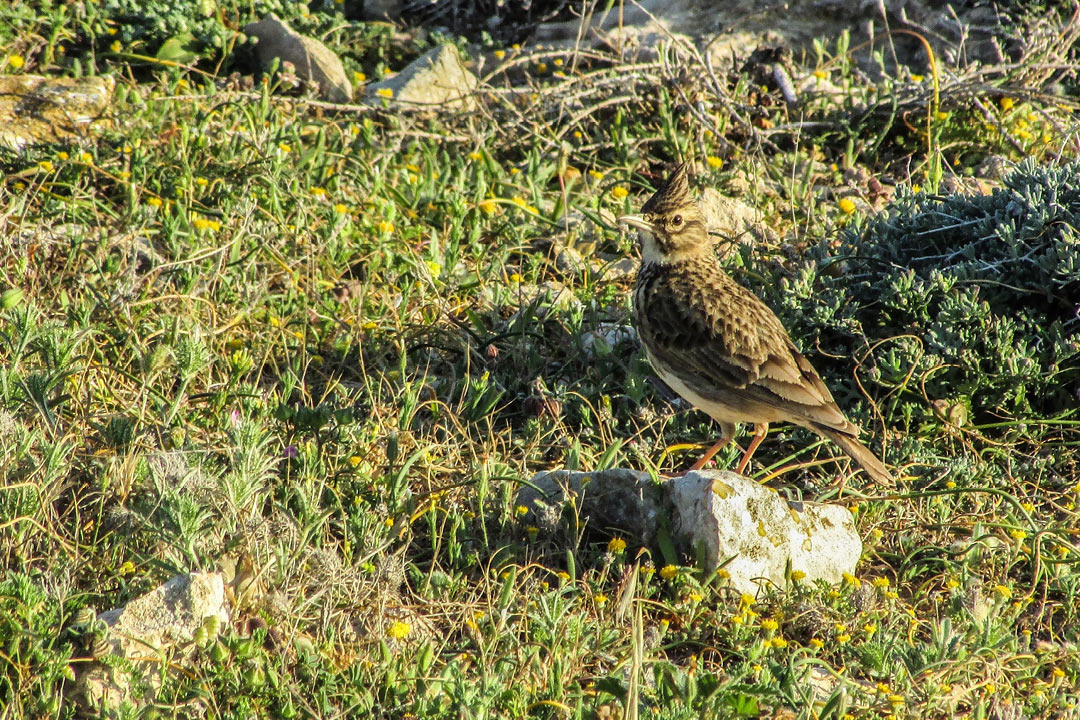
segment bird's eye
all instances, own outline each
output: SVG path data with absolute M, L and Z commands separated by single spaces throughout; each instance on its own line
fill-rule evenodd
M 671 220 L 671 224 L 674 226 L 678 226 L 682 224 L 683 220 L 681 215 L 675 215 Z

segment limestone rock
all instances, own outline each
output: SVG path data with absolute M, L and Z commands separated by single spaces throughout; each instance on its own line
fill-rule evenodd
M 844 506 L 809 502 L 790 503 L 772 489 L 732 472 L 698 471 L 668 482 L 668 496 L 673 507 L 673 525 L 691 547 L 701 546 L 707 566 L 726 568 L 733 586 L 743 592 L 755 593 L 761 581 L 784 587 L 786 567 L 805 573 L 806 583 L 822 579 L 832 583 L 840 581 L 844 573 L 853 573 L 862 552 L 862 542 L 855 530 L 853 516 Z
M 211 617 L 223 625 L 230 620 L 223 577 L 218 573 L 194 573 L 174 577 L 159 587 L 119 608 L 97 615 L 97 622 L 104 625 L 105 631 L 102 653 L 95 653 L 95 657 L 110 655 L 127 661 L 106 665 L 100 662 L 91 663 L 80 673 L 78 681 L 82 697 L 89 707 L 115 709 L 125 702 L 139 703 L 142 699 L 134 696 L 130 675 L 122 669 L 128 664 L 152 690 L 160 684 L 163 659 L 190 648 L 196 633 Z
M 303 81 L 317 83 L 320 97 L 330 102 L 345 103 L 352 101 L 353 91 L 340 59 L 320 41 L 300 34 L 273 13 L 269 13 L 260 21 L 248 24 L 244 30 L 245 34 L 259 38 L 256 50 L 260 63 L 266 67 L 276 58 L 293 65 L 297 76 Z
M 50 78 L 34 75 L 0 76 L 0 145 L 19 152 L 28 145 L 63 142 L 84 137 L 93 131 L 111 128 L 111 116 L 107 113 L 115 86 L 115 79 L 110 77 L 64 78 Z
M 373 104 L 381 103 L 384 97 L 389 96 L 395 104 L 422 106 L 462 106 L 469 108 L 476 106 L 472 94 L 480 83 L 475 75 L 466 68 L 453 45 L 444 44 L 429 51 L 411 63 L 395 76 L 367 85 L 366 101 Z
M 693 558 L 700 549 L 707 568 L 726 568 L 733 589 L 754 595 L 762 583 L 784 587 L 787 568 L 804 573 L 806 583 L 822 579 L 835 584 L 847 573 L 853 574 L 863 549 L 850 512 L 842 506 L 808 502 L 792 504 L 774 490 L 735 473 L 723 471 L 698 471 L 658 484 L 645 472 L 621 468 L 589 473 L 565 471 L 539 472 L 519 491 L 516 503 L 530 509 L 530 521 L 546 534 L 571 536 L 579 529 L 569 521 L 630 537 L 645 545 L 655 542 L 661 518 L 668 516 L 685 553 Z
M 593 529 L 611 529 L 647 543 L 655 537 L 659 524 L 660 513 L 664 512 L 663 490 L 647 473 L 625 469 L 613 469 L 592 473 L 565 471 L 551 471 L 538 473 L 518 493 L 517 504 L 529 508 L 535 525 L 547 534 L 553 534 L 561 528 L 565 506 L 572 500 L 575 508 L 566 516 L 579 518 Z
M 598 355 L 609 354 L 613 348 L 624 343 L 637 341 L 637 332 L 633 326 L 616 323 L 601 323 L 596 330 L 583 333 L 581 337 L 581 345 L 586 354 L 591 357 Z
M 737 243 L 750 243 L 767 239 L 771 231 L 764 225 L 762 213 L 741 200 L 724 195 L 711 188 L 705 187 L 701 194 L 700 202 L 705 218 L 707 230 Z

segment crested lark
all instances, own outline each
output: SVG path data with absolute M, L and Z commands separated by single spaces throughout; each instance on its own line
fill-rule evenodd
M 643 207 L 641 215 L 621 216 L 618 222 L 638 229 L 642 256 L 633 296 L 633 318 L 648 358 L 659 377 L 685 399 L 720 423 L 721 437 L 690 470 L 699 469 L 734 436 L 737 422 L 754 422 L 756 431 L 736 470 L 741 474 L 767 431 L 769 423 L 784 421 L 800 425 L 834 441 L 876 481 L 892 480 L 888 469 L 857 439 L 858 428 L 846 419 L 818 374 L 794 346 L 782 324 L 768 306 L 725 274 L 713 252 L 701 210 L 690 193 L 687 164 L 683 163 Z

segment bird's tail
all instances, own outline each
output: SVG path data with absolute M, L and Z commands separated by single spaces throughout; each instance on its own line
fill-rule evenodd
M 877 482 L 892 484 L 893 476 L 882 462 L 865 446 L 855 436 L 824 426 L 815 426 L 813 430 L 828 438 L 841 447 L 857 464 L 861 466 L 872 479 Z

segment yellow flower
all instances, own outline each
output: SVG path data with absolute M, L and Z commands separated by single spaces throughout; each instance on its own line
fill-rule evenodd
M 1054 678 L 1060 679 L 1065 678 L 1066 674 L 1064 670 L 1060 668 L 1055 666 L 1051 671 Z
M 473 161 L 479 161 L 483 159 L 483 154 L 477 151 L 473 151 L 468 154 L 468 158 Z
M 122 49 L 122 44 L 119 40 L 115 40 L 110 44 L 110 48 L 111 52 L 115 53 L 119 53 Z
M 90 163 L 94 160 L 91 154 L 87 152 L 82 152 L 79 156 L 79 161 L 86 163 Z
M 810 646 L 816 649 L 820 649 L 824 647 L 824 642 L 817 638 L 812 638 L 809 642 Z
M 588 173 L 590 177 L 597 181 L 601 180 L 606 176 L 603 172 L 593 169 L 589 169 Z M 1080 484 L 1077 485 L 1080 487 Z M 1077 491 L 1080 492 L 1080 490 Z
M 522 208 L 526 208 L 528 204 L 526 200 L 520 196 L 516 196 L 511 198 L 512 202 L 516 205 Z
M 65 161 L 69 159 L 69 154 L 66 152 L 62 151 L 57 154 L 57 156 L 58 160 L 63 161 Z
M 195 177 L 194 180 L 195 184 L 200 187 L 206 187 L 208 184 L 208 180 L 203 177 Z
M 358 71 L 354 71 L 353 76 L 353 81 L 358 84 L 366 83 L 367 78 L 364 72 Z
M 517 273 L 513 273 L 508 278 L 509 282 L 515 284 L 519 284 L 523 281 L 523 277 Z
M 845 197 L 839 200 L 838 206 L 842 213 L 849 215 L 852 214 L 856 211 L 856 204 L 850 197 Z
M 499 60 L 503 60 L 506 55 L 506 51 L 502 49 L 494 50 L 494 57 Z
M 621 186 L 614 186 L 611 191 L 612 196 L 617 200 L 622 200 L 628 196 L 629 192 L 625 187 Z
M 380 97 L 387 98 L 393 98 L 394 93 L 392 88 L 383 87 L 376 90 L 376 94 Z
M 394 226 L 391 222 L 383 220 L 384 221 L 380 221 L 376 224 L 376 228 L 382 233 L 390 233 L 394 231 Z
M 545 73 L 547 70 L 547 64 L 543 62 L 541 62 L 537 64 L 537 72 L 541 73 Z
M 922 83 L 925 77 L 919 74 L 912 74 L 911 77 L 912 81 L 916 83 Z
M 1009 599 L 1012 595 L 1012 591 L 1009 587 L 1000 584 L 995 586 L 994 591 L 1000 596 L 1004 599 Z
M 1014 106 L 1014 102 L 1013 98 L 1006 96 L 1002 96 L 999 101 L 999 105 L 1003 111 L 1011 110 Z
M 891 582 L 885 577 L 878 577 L 873 579 L 873 586 L 879 588 L 888 588 Z
M 310 191 L 313 196 L 318 197 L 324 197 L 328 194 L 326 189 L 321 187 L 313 187 Z
M 25 59 L 22 55 L 16 54 L 12 54 L 6 58 L 7 65 L 16 70 L 21 69 L 25 64 Z
M 411 626 L 407 623 L 399 621 L 396 621 L 388 627 L 387 634 L 392 638 L 398 640 L 406 638 L 411 633 Z
M 509 171 L 510 174 L 513 175 L 519 174 L 521 171 L 519 168 L 515 167 L 511 167 Z
M 605 594 L 600 593 L 593 596 L 593 600 L 595 604 L 599 606 L 603 606 L 607 602 L 608 598 Z
M 519 505 L 515 507 L 515 513 L 519 516 L 523 516 L 529 513 L 529 509 L 526 505 Z
M 772 637 L 771 642 L 772 646 L 776 648 L 783 648 L 787 646 L 787 642 L 783 637 L 777 636 L 773 638 Z
M 440 263 L 432 260 L 426 260 L 425 264 L 433 278 L 439 278 L 441 275 L 443 267 Z
M 341 203 L 336 203 L 333 207 L 334 212 L 338 214 L 345 214 L 348 212 L 348 208 L 345 204 Z
M 559 579 L 563 581 L 567 581 L 570 579 L 570 575 L 564 571 L 559 571 L 556 575 Z
M 43 160 L 38 163 L 40 169 L 46 172 L 51 172 L 54 170 L 54 166 L 52 162 L 47 160 Z
M 135 568 L 134 564 L 130 561 L 125 561 L 118 570 L 119 574 L 123 576 L 129 575 L 135 572 Z
M 701 603 L 703 599 L 702 595 L 696 592 L 692 592 L 688 595 L 688 599 L 694 604 Z
M 799 570 L 793 570 L 791 573 L 791 579 L 796 582 L 803 580 L 806 576 L 806 572 Z
M 1023 530 L 1019 529 L 1014 529 L 1010 531 L 1010 535 L 1014 540 L 1021 541 L 1027 537 L 1027 533 Z
M 818 69 L 813 72 L 814 77 L 818 79 L 825 79 L 828 77 L 828 73 L 824 70 Z
M 709 156 L 705 159 L 708 166 L 715 169 L 720 169 L 723 165 L 723 159 L 716 156 Z
M 955 481 L 951 480 L 950 480 L 946 482 L 946 488 L 949 489 L 955 489 L 957 485 Z
M 663 567 L 660 571 L 660 575 L 663 579 L 667 580 L 671 580 L 678 574 L 678 570 L 676 566 L 670 564 Z
M 868 623 L 863 626 L 863 631 L 868 635 L 873 635 L 877 630 L 877 626 L 872 623 Z
M 840 644 L 845 644 L 849 642 L 852 637 L 848 634 L 841 634 L 836 636 L 836 642 Z
M 861 581 L 856 577 L 850 573 L 844 572 L 842 575 L 843 581 L 846 583 L 857 587 L 861 585 Z
M 194 219 L 192 223 L 194 228 L 198 231 L 203 232 L 215 232 L 221 229 L 220 222 L 205 218 L 199 217 Z
M 355 468 L 362 462 L 363 458 L 359 456 L 349 456 L 348 461 L 351 467 Z M 356 497 L 359 499 L 359 496 Z
M 290 144 L 281 142 L 278 147 L 281 152 L 287 154 L 291 152 L 292 148 Z
M 153 196 L 147 199 L 146 204 L 154 208 L 160 208 L 162 205 L 162 201 L 159 197 Z
M 778 629 L 778 624 L 776 620 L 771 618 L 766 618 L 761 621 L 761 628 L 766 631 L 774 631 Z
M 618 537 L 614 537 L 609 540 L 607 547 L 608 551 L 616 554 L 621 553 L 626 550 L 627 544 L 624 539 Z
M 936 119 L 939 121 L 943 121 L 949 118 L 949 113 L 944 111 L 938 111 L 936 114 Z
M 488 215 L 494 214 L 497 208 L 497 205 L 495 201 L 491 199 L 487 199 L 478 203 L 477 207 L 484 213 Z

